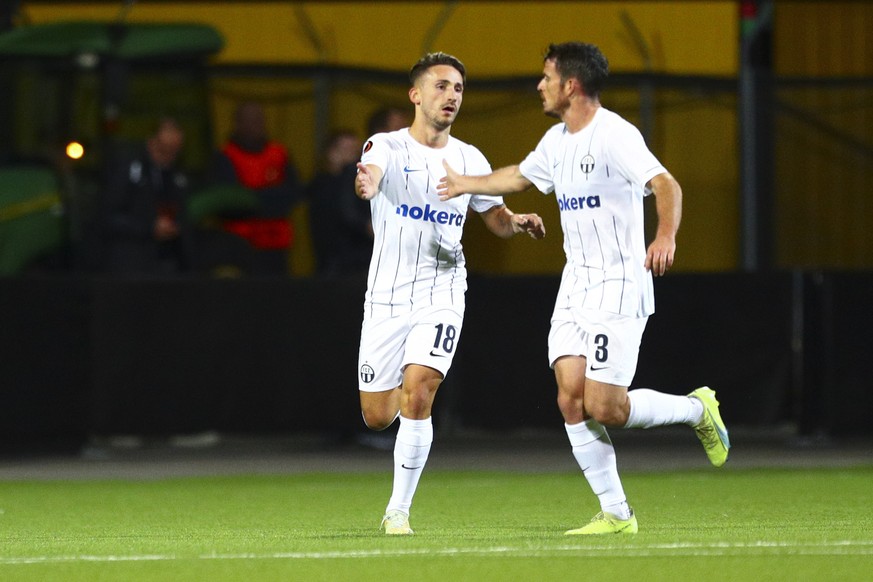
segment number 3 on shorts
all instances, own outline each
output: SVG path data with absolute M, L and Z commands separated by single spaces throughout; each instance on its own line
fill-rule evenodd
M 608 343 L 608 336 L 604 334 L 599 334 L 594 337 L 594 342 L 597 347 L 595 354 L 595 360 L 600 363 L 605 363 L 607 360 L 609 355 L 607 347 Z
M 436 332 L 433 347 L 435 350 L 440 349 L 448 354 L 451 354 L 455 346 L 455 340 L 457 336 L 457 329 L 452 325 L 445 325 L 441 323 L 435 326 Z

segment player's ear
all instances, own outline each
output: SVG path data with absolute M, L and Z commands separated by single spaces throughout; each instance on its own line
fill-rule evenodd
M 578 96 L 582 97 L 586 96 L 585 86 L 583 85 L 582 81 L 575 77 L 570 79 L 572 83 L 572 93 Z
M 410 101 L 415 105 L 420 105 L 421 101 L 419 90 L 416 86 L 410 88 L 408 93 Z

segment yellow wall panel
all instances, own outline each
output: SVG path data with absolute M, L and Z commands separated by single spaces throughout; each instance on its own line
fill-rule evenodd
M 778 74 L 788 76 L 854 76 L 873 75 L 873 2 L 837 2 L 778 2 L 775 6 L 776 14 L 774 30 L 774 67 Z
M 136 4 L 126 13 L 129 21 L 197 21 L 213 25 L 226 37 L 226 47 L 218 59 L 224 62 L 313 63 L 317 62 L 405 70 L 426 50 L 442 50 L 456 54 L 478 75 L 504 75 L 538 72 L 543 49 L 550 43 L 581 39 L 601 46 L 616 71 L 642 70 L 643 61 L 621 16 L 627 14 L 652 50 L 654 70 L 673 73 L 731 75 L 737 70 L 737 48 L 738 36 L 736 3 L 731 1 L 695 2 L 479 2 L 459 3 L 449 11 L 445 2 L 297 2 L 279 3 L 257 2 L 225 2 Z M 93 3 L 29 4 L 24 0 L 23 8 L 28 20 L 36 23 L 62 19 L 114 19 L 120 14 L 119 6 Z M 308 38 L 306 22 L 310 21 L 323 49 L 320 53 Z

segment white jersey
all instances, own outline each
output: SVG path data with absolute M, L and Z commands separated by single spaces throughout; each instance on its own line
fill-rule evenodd
M 633 317 L 646 317 L 655 311 L 652 276 L 644 267 L 646 252 L 642 198 L 652 192 L 644 188 L 649 179 L 667 171 L 649 150 L 637 128 L 612 111 L 600 107 L 591 122 L 581 131 L 570 133 L 562 122 L 548 130 L 537 146 L 520 165 L 520 172 L 545 194 L 554 192 L 559 206 L 564 237 L 563 246 L 567 260 L 555 309 L 572 307 L 616 313 Z
M 440 201 L 435 187 L 445 174 L 443 159 L 461 174 L 478 175 L 490 173 L 491 169 L 487 160 L 478 149 L 450 136 L 446 147 L 436 149 L 422 145 L 410 136 L 408 127 L 394 132 L 375 134 L 365 145 L 360 162 L 378 166 L 383 172 L 378 192 L 371 200 L 374 246 L 370 264 L 364 312 L 369 316 L 375 313 L 392 316 L 410 312 L 419 307 L 442 305 L 464 308 L 464 294 L 467 288 L 465 261 L 461 240 L 468 207 L 480 213 L 504 203 L 502 198 L 464 194 L 448 201 Z

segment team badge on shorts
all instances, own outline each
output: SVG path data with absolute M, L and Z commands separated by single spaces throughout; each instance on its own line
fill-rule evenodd
M 375 372 L 373 368 L 367 364 L 363 364 L 360 369 L 360 374 L 361 380 L 365 383 L 369 383 L 373 381 L 375 377 Z

